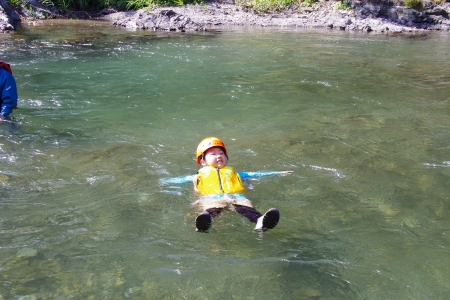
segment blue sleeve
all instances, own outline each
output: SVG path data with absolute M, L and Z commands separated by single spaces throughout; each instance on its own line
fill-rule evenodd
M 6 69 L 2 68 L 0 70 L 1 105 L 0 114 L 4 117 L 8 117 L 12 110 L 17 107 L 17 102 L 18 96 L 16 83 L 14 78 Z
M 274 171 L 270 171 L 272 172 L 237 172 L 241 178 L 243 180 L 255 178 L 258 178 L 267 176 L 280 175 L 280 172 Z
M 164 178 L 160 179 L 160 183 L 165 184 L 179 184 L 184 183 L 191 182 L 195 179 L 196 175 L 187 175 L 189 176 L 184 176 L 169 178 Z
M 184 183 L 193 182 L 197 175 L 186 175 L 188 176 L 183 176 L 168 178 L 164 178 L 160 179 L 160 183 L 165 184 L 180 184 Z M 255 178 L 263 177 L 267 176 L 280 175 L 280 172 L 274 171 L 270 172 L 237 172 L 241 178 L 243 180 Z

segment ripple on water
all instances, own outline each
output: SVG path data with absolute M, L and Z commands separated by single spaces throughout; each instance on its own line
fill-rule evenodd
M 2 37 L 2 57 L 12 63 L 20 91 L 20 108 L 14 112 L 17 127 L 0 126 L 0 183 L 1 279 L 0 294 L 26 298 L 112 298 L 120 296 L 139 298 L 234 298 L 293 299 L 312 298 L 359 299 L 446 298 L 449 273 L 441 261 L 447 254 L 448 186 L 448 116 L 446 109 L 448 89 L 443 80 L 450 69 L 447 57 L 448 41 L 430 36 L 426 44 L 399 37 L 368 35 L 356 36 L 343 33 L 258 30 L 194 34 L 177 34 L 142 31 L 126 31 L 90 22 L 67 26 L 56 19 L 41 27 L 21 28 L 14 36 Z M 260 212 L 276 206 L 282 214 L 277 228 L 262 234 L 253 232 L 254 225 L 233 211 L 225 211 L 215 220 L 209 234 L 195 232 L 195 217 L 200 211 L 190 204 L 196 200 L 191 184 L 159 185 L 160 178 L 194 175 L 198 167 L 194 159 L 196 146 L 203 137 L 213 135 L 224 139 L 232 166 L 239 171 L 293 170 L 291 176 L 268 177 L 253 181 L 247 195 Z

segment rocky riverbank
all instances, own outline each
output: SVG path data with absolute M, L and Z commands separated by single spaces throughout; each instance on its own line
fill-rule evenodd
M 239 6 L 225 0 L 208 2 L 202 4 L 159 8 L 149 11 L 144 9 L 133 11 L 119 12 L 113 9 L 106 9 L 97 14 L 88 14 L 78 13 L 72 16 L 105 19 L 110 20 L 114 25 L 130 28 L 171 31 L 200 31 L 232 25 L 237 26 L 252 26 L 298 28 L 325 28 L 350 31 L 391 33 L 412 32 L 434 30 L 450 32 L 450 2 L 443 2 L 438 4 L 433 1 L 423 2 L 423 6 L 419 9 L 412 9 L 400 6 L 389 0 L 369 1 L 355 0 L 347 1 L 348 9 L 339 9 L 341 1 L 321 1 L 308 6 L 302 2 L 283 11 L 268 13 L 258 13 L 250 6 Z M 13 30 L 14 22 L 31 18 L 25 14 L 27 10 L 23 8 L 20 12 L 3 7 L 4 0 L 0 0 L 4 11 L 0 10 L 0 31 Z M 37 19 L 44 17 L 58 17 L 52 10 L 39 4 L 38 0 L 30 0 L 36 4 L 31 17 Z M 8 17 L 5 23 L 5 17 L 1 17 L 2 13 Z
M 356 1 L 352 2 L 351 9 L 341 10 L 335 9 L 334 1 L 326 1 L 310 6 L 297 6 L 282 12 L 268 13 L 255 13 L 251 7 L 242 7 L 229 3 L 214 2 L 201 5 L 190 5 L 181 7 L 159 8 L 149 13 L 144 10 L 133 12 L 118 12 L 109 14 L 105 17 L 113 21 L 115 25 L 124 27 L 157 30 L 188 31 L 200 30 L 231 25 L 246 26 L 280 27 L 293 28 L 326 28 L 351 31 L 376 32 L 408 32 L 428 30 L 450 31 L 450 25 L 449 15 L 450 11 L 449 2 L 439 6 L 430 2 L 420 11 L 394 5 L 390 2 L 377 1 L 380 3 Z

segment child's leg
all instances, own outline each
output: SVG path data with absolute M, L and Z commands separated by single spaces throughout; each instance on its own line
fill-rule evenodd
M 280 218 L 280 214 L 277 208 L 271 208 L 262 216 L 257 220 L 257 223 L 254 229 L 256 231 L 265 231 L 271 229 L 273 229 L 278 223 Z
M 222 207 L 216 207 L 212 208 L 209 208 L 204 211 L 206 211 L 210 213 L 212 217 L 216 217 L 221 213 L 224 208 Z
M 249 222 L 256 223 L 258 219 L 258 218 L 262 216 L 257 210 L 252 207 L 245 206 L 243 205 L 233 204 L 235 211 L 242 215 L 248 219 L 251 221 Z
M 212 222 L 212 218 L 211 214 L 207 211 L 204 211 L 198 215 L 195 220 L 196 230 L 200 232 L 204 232 L 209 230 L 211 226 Z
M 269 209 L 264 215 L 262 215 L 252 207 L 247 206 L 243 205 L 233 204 L 235 211 L 244 216 L 248 218 L 252 223 L 257 223 L 254 230 L 259 231 L 265 231 L 269 229 L 273 229 L 278 223 L 280 218 L 280 214 L 277 208 L 273 208 Z
M 225 207 L 211 207 L 207 206 L 203 206 L 204 211 L 198 215 L 195 221 L 197 231 L 204 232 L 208 231 L 211 227 L 212 223 L 212 219 L 213 217 L 217 217 L 222 211 Z

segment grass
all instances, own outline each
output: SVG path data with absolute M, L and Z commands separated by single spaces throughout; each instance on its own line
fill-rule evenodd
M 11 6 L 16 7 L 20 7 L 21 1 L 19 0 L 9 0 L 7 1 Z
M 180 6 L 188 4 L 199 4 L 204 3 L 203 0 L 40 0 L 44 5 L 56 7 L 59 11 L 64 13 L 68 10 L 83 10 L 87 11 L 98 10 L 110 7 L 116 7 L 122 10 L 132 10 L 136 9 L 169 6 Z M 310 6 L 315 3 L 321 1 L 328 1 L 326 0 L 236 0 L 236 4 L 245 7 L 253 9 L 256 12 L 272 12 L 284 10 L 292 6 Z M 350 9 L 349 0 L 327 0 L 333 1 L 332 8 L 338 10 L 346 10 Z M 404 0 L 404 6 L 420 10 L 423 6 L 422 0 Z M 27 4 L 27 0 L 6 0 L 12 5 L 16 7 Z M 438 3 L 446 0 L 431 0 Z
M 423 4 L 421 0 L 406 0 L 404 3 L 406 7 L 410 8 L 411 9 L 419 9 L 423 8 Z
M 88 11 L 97 10 L 113 6 L 117 6 L 120 9 L 127 9 L 128 0 L 45 0 L 41 2 L 45 5 L 56 7 L 60 12 L 64 12 L 68 10 L 83 10 Z M 21 0 L 14 0 L 19 1 Z
M 237 0 L 236 3 L 238 5 L 254 9 L 256 12 L 260 12 L 279 11 L 286 9 L 290 5 L 293 3 L 297 3 L 299 1 L 287 0 Z
M 349 2 L 350 1 L 344 0 L 342 1 L 337 1 L 333 3 L 332 8 L 335 10 L 350 10 L 351 8 Z

